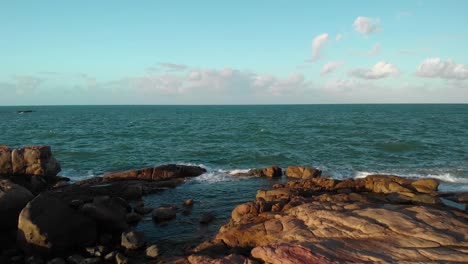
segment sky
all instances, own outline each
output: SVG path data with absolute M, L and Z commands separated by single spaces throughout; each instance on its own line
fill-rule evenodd
M 177 104 L 308 104 L 353 103 L 468 103 L 468 1 L 462 0 L 431 1 L 426 0 L 382 1 L 298 1 L 292 0 L 180 1 L 105 1 L 50 1 L 0 0 L 0 105 Z

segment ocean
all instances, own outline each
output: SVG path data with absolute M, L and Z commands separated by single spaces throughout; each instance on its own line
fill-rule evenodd
M 99 175 L 107 172 L 138 168 L 170 163 L 199 165 L 207 168 L 208 172 L 176 188 L 144 198 L 147 204 L 153 206 L 164 204 L 180 204 L 184 199 L 193 198 L 196 202 L 193 211 L 184 213 L 173 223 L 161 226 L 147 218 L 137 227 L 148 232 L 153 241 L 165 241 L 168 250 L 183 250 L 188 244 L 203 240 L 212 235 L 230 217 L 230 213 L 237 204 L 254 199 L 256 190 L 269 187 L 278 180 L 251 178 L 236 178 L 229 174 L 255 168 L 278 165 L 284 168 L 290 165 L 304 165 L 317 167 L 322 170 L 324 175 L 339 179 L 350 177 L 364 177 L 370 174 L 393 174 L 412 178 L 431 177 L 441 180 L 440 191 L 468 191 L 468 105 L 389 104 L 385 105 L 269 105 L 235 106 L 50 106 L 0 107 L 0 122 L 3 128 L 0 134 L 0 143 L 15 148 L 30 145 L 50 145 L 54 155 L 63 167 L 60 175 L 77 180 Z M 209 226 L 197 225 L 197 217 L 208 211 L 216 216 L 215 222 Z M 30 113 L 18 114 L 16 110 L 34 110 Z

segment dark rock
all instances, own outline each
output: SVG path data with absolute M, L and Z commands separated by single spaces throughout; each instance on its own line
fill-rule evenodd
M 123 232 L 121 236 L 121 246 L 127 249 L 134 250 L 142 248 L 145 245 L 146 241 L 144 233 L 136 231 L 130 231 L 128 232 Z
M 86 215 L 95 220 L 99 227 L 105 230 L 113 230 L 118 231 L 125 230 L 128 226 L 126 221 L 126 217 L 127 209 L 121 199 L 114 197 L 103 196 L 101 197 L 95 197 L 92 203 L 87 203 L 82 206 L 81 211 Z
M 118 253 L 117 251 L 113 251 L 111 252 L 106 255 L 105 255 L 104 259 L 109 262 L 113 262 L 115 260 L 116 256 Z
M 174 206 L 162 206 L 158 208 L 152 211 L 152 217 L 155 222 L 162 222 L 171 220 L 175 218 L 176 218 L 177 208 Z
M 76 255 L 72 255 L 67 258 L 67 262 L 70 264 L 80 264 L 86 259 L 80 255 L 74 254 Z
M 152 168 L 146 168 L 121 172 L 110 173 L 103 176 L 104 180 L 121 180 L 123 179 L 128 180 L 135 179 L 153 181 L 158 180 L 162 180 L 174 178 L 178 178 L 193 177 L 198 176 L 206 172 L 206 169 L 196 166 L 191 166 L 170 164 L 168 165 L 164 165 Z
M 96 239 L 96 225 L 94 221 L 68 206 L 69 205 L 51 194 L 44 193 L 38 196 L 27 204 L 20 214 L 18 224 L 18 245 L 26 252 L 30 254 L 44 255 L 51 254 L 61 254 L 77 246 L 84 246 L 95 243 Z
M 200 220 L 198 221 L 202 224 L 207 224 L 211 223 L 214 219 L 215 217 L 213 213 L 211 212 L 206 212 L 202 214 Z
M 73 200 L 69 202 L 69 205 L 73 208 L 77 209 L 82 207 L 84 205 L 84 201 L 82 200 L 76 199 L 78 200 Z
M 126 216 L 126 221 L 127 223 L 132 225 L 136 224 L 142 220 L 142 216 L 140 214 L 136 213 L 128 213 Z
M 66 261 L 64 259 L 60 258 L 55 258 L 53 259 L 52 259 L 48 261 L 47 260 L 47 264 L 66 264 Z
M 9 180 L 0 180 L 0 231 L 2 234 L 5 230 L 16 229 L 18 222 L 18 217 L 21 211 L 26 205 L 30 201 L 34 198 L 33 194 L 25 188 L 19 185 L 13 183 Z
M 37 256 L 29 256 L 31 257 L 27 257 L 25 261 L 25 264 L 44 264 L 44 260 L 41 257 Z
M 86 258 L 79 264 L 97 264 L 101 263 L 101 259 L 98 257 L 94 257 L 96 258 Z
M 141 215 L 145 215 L 151 213 L 153 210 L 153 208 L 145 207 L 136 207 L 135 206 L 134 211 L 137 213 Z

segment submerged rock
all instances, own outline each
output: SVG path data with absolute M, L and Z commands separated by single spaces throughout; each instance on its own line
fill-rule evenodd
M 173 206 L 162 206 L 158 208 L 152 211 L 152 217 L 155 222 L 162 222 L 171 220 L 175 218 L 176 218 L 177 211 L 177 207 Z

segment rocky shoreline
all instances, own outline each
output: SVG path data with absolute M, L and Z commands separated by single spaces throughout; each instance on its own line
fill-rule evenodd
M 181 201 L 182 205 L 171 205 L 154 208 L 146 207 L 141 199 L 146 195 L 163 191 L 183 183 L 186 179 L 204 174 L 206 170 L 200 167 L 170 164 L 121 172 L 115 172 L 73 183 L 66 177 L 57 176 L 61 169 L 48 146 L 33 146 L 15 149 L 0 145 L 0 263 L 45 263 L 49 264 L 126 263 L 328 263 L 399 262 L 468 262 L 468 232 L 467 193 L 442 193 L 437 191 L 439 183 L 436 179 L 413 180 L 390 175 L 371 175 L 362 179 L 334 180 L 321 175 L 321 171 L 313 167 L 291 166 L 284 171 L 278 166 L 250 170 L 233 176 L 280 177 L 284 175 L 292 180 L 286 183 L 276 184 L 269 190 L 259 190 L 254 200 L 237 206 L 232 212 L 230 221 L 211 239 L 179 256 L 160 254 L 158 242 L 148 245 L 144 234 L 135 229 L 142 217 L 150 214 L 155 222 L 162 223 L 176 219 L 178 206 L 189 208 L 194 205 L 193 200 Z M 205 213 L 199 221 L 203 224 L 210 224 L 214 216 Z

